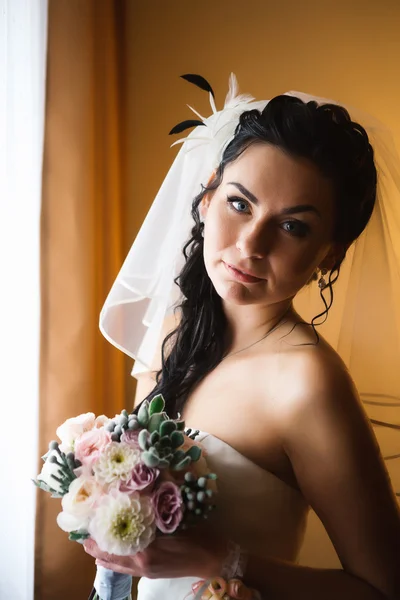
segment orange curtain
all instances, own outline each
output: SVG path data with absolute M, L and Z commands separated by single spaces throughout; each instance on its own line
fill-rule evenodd
M 126 112 L 124 103 L 125 67 L 125 42 L 124 27 L 126 6 L 124 0 L 49 0 L 47 87 L 41 238 L 41 292 L 40 453 L 46 452 L 48 442 L 56 437 L 55 430 L 65 419 L 89 411 L 110 416 L 133 404 L 134 380 L 130 376 L 131 361 L 107 342 L 98 330 L 98 318 L 101 307 L 128 250 L 124 237 L 124 220 L 126 193 L 124 138 Z M 95 572 L 94 561 L 56 525 L 56 517 L 61 508 L 60 501 L 38 490 L 37 501 L 35 588 L 35 600 L 84 598 L 89 595 Z

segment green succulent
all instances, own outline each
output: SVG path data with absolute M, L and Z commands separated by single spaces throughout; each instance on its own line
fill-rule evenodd
M 142 460 L 148 467 L 157 468 L 169 468 L 178 471 L 188 468 L 192 462 L 199 460 L 201 453 L 200 448 L 194 446 L 186 451 L 180 449 L 185 440 L 185 424 L 183 420 L 176 420 L 170 419 L 164 411 L 165 403 L 163 396 L 161 394 L 156 396 L 149 402 L 147 401 L 143 402 L 138 412 L 138 420 L 139 426 L 143 428 L 140 432 L 138 438 L 139 445 L 142 450 Z

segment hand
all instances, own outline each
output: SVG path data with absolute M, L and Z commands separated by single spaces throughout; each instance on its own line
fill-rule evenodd
M 96 559 L 96 564 L 114 571 L 130 575 L 134 577 L 146 577 L 151 579 L 187 577 L 192 576 L 207 579 L 217 576 L 221 571 L 223 563 L 227 553 L 227 541 L 203 526 L 197 530 L 191 530 L 170 535 L 162 535 L 158 537 L 142 552 L 129 556 L 121 556 L 109 554 L 100 550 L 94 540 L 88 538 L 84 543 L 85 551 Z

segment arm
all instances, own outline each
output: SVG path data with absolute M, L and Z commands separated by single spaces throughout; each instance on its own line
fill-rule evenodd
M 342 370 L 326 370 L 324 365 L 310 366 L 302 365 L 300 379 L 304 376 L 304 393 L 298 386 L 295 398 L 285 398 L 286 374 L 280 398 L 279 418 L 281 438 L 303 494 L 321 519 L 338 553 L 343 569 L 318 569 L 301 566 L 271 558 L 249 557 L 244 579 L 248 586 L 259 590 L 265 600 L 400 600 L 400 515 L 396 500 L 372 430 L 350 380 Z M 117 571 L 139 577 L 160 578 L 195 576 L 206 580 L 221 572 L 227 550 L 226 543 L 214 530 L 203 527 L 178 535 L 158 537 L 145 551 L 134 556 L 118 557 L 101 552 L 92 541 L 85 542 L 85 550 L 99 560 L 99 564 Z
M 257 589 L 270 600 L 293 600 L 321 598 L 325 600 L 376 600 L 384 598 L 392 600 L 400 599 L 400 516 L 397 502 L 373 432 L 350 379 L 343 369 L 314 363 L 302 365 L 303 391 L 296 390 L 297 397 L 283 404 L 280 416 L 282 442 L 294 470 L 302 492 L 325 526 L 343 566 L 343 570 L 310 568 L 286 563 L 274 559 L 264 560 L 250 556 L 245 578 L 248 585 Z
M 250 555 L 248 564 L 246 569 L 245 580 L 246 585 L 259 591 L 263 599 L 268 600 L 309 600 L 314 599 L 327 600 L 398 600 L 398 595 L 384 595 L 365 581 L 352 575 L 344 570 L 314 568 L 297 565 L 272 558 L 264 559 Z

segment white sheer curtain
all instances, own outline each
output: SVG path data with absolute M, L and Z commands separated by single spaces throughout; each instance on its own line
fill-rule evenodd
M 36 476 L 38 461 L 38 396 L 39 374 L 40 296 L 40 276 L 39 267 L 42 152 L 43 146 L 47 20 L 47 0 L 0 0 L 0 312 L 1 316 L 0 397 L 1 418 L 0 449 L 1 464 L 0 475 L 1 486 L 0 503 L 0 599 L 33 600 L 35 489 L 30 479 Z

